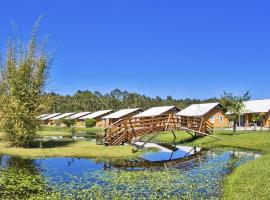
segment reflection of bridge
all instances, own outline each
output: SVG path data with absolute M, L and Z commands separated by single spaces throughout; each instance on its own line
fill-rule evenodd
M 152 170 L 163 168 L 172 168 L 184 170 L 188 170 L 193 167 L 196 166 L 200 165 L 204 160 L 205 156 L 205 151 L 196 151 L 196 147 L 191 150 L 194 151 L 194 154 L 190 155 L 187 154 L 186 156 L 180 158 L 174 159 L 163 160 L 155 161 L 151 161 L 143 159 L 139 159 L 127 161 L 113 161 L 105 163 L 104 168 L 105 169 L 111 169 L 132 170 L 142 170 L 146 169 L 149 170 L 154 169 Z
M 213 135 L 213 127 L 211 123 L 205 120 L 201 117 L 188 117 L 178 116 L 171 114 L 167 115 L 161 115 L 154 117 L 142 117 L 122 119 L 105 128 L 105 134 L 104 141 L 105 145 L 110 145 L 112 146 L 122 144 L 126 142 L 130 144 L 134 144 L 135 142 L 139 141 L 144 137 L 149 134 L 153 134 L 147 141 L 147 142 L 151 140 L 154 136 L 163 131 L 171 130 L 172 132 L 175 130 L 183 130 L 187 132 L 193 136 L 203 136 L 210 135 L 217 138 L 222 139 L 218 137 Z

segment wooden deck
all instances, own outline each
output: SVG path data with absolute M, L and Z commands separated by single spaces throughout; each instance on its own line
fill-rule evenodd
M 171 114 L 169 115 L 163 115 L 154 117 L 132 118 L 123 119 L 116 122 L 105 128 L 105 132 L 104 141 L 105 145 L 113 146 L 122 144 L 127 143 L 131 145 L 136 142 L 140 140 L 147 135 L 153 134 L 153 137 L 157 134 L 163 131 L 170 130 L 172 131 L 177 130 L 183 130 L 193 135 L 198 136 L 213 135 L 213 127 L 211 123 L 207 121 L 200 117 L 181 117 Z M 152 136 L 149 140 L 149 142 L 152 138 Z

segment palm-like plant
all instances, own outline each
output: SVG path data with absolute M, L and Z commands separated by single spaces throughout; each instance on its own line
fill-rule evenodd
M 236 131 L 237 120 L 238 120 L 241 114 L 245 107 L 244 102 L 250 99 L 250 95 L 248 90 L 244 95 L 240 96 L 235 96 L 231 93 L 224 92 L 224 93 L 221 98 L 221 103 L 223 106 L 228 112 L 229 113 L 228 116 L 231 121 L 233 121 L 233 133 L 237 132 Z

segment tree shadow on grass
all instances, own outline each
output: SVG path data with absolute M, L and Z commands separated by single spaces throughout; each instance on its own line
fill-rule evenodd
M 176 142 L 176 144 L 190 143 L 194 141 L 199 138 L 201 137 L 197 136 L 194 136 L 192 137 L 186 138 Z
M 75 143 L 74 141 L 70 140 L 63 140 L 65 141 L 61 140 L 58 141 L 54 140 L 50 140 L 48 141 L 31 141 L 28 146 L 28 148 L 49 148 L 64 147 L 69 145 Z

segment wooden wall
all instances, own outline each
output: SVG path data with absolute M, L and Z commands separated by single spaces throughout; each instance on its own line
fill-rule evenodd
M 203 116 L 204 119 L 210 122 L 211 122 L 211 116 L 215 117 L 214 118 L 214 120 L 213 127 L 216 128 L 224 128 L 229 127 L 229 121 L 225 114 L 220 108 L 216 107 L 214 108 L 209 112 Z M 221 124 L 220 117 L 223 117 L 223 121 Z

